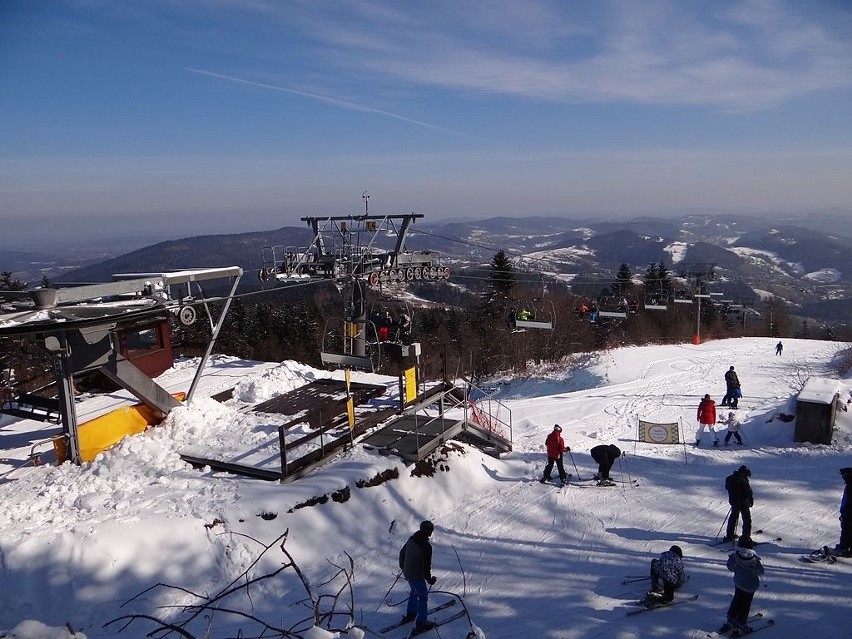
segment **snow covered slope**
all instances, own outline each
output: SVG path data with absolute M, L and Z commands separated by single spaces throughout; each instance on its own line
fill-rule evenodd
M 523 637 L 576 638 L 704 637 L 722 623 L 734 587 L 722 551 L 707 545 L 718 533 L 728 510 L 723 478 L 741 464 L 750 466 L 755 497 L 754 522 L 768 542 L 757 548 L 766 566 L 765 581 L 752 606 L 779 621 L 770 632 L 779 639 L 798 639 L 815 628 L 828 637 L 848 636 L 851 559 L 831 565 L 800 563 L 800 554 L 838 539 L 837 511 L 843 485 L 837 469 L 852 465 L 852 413 L 840 412 L 833 446 L 793 443 L 794 424 L 778 417 L 795 413 L 794 397 L 808 376 L 835 377 L 830 362 L 846 343 L 786 339 L 783 357 L 774 356 L 775 339 L 746 338 L 688 345 L 623 348 L 592 355 L 541 376 L 492 381 L 512 411 L 515 451 L 498 461 L 462 444 L 450 448 L 434 477 L 412 476 L 402 462 L 356 447 L 304 479 L 284 486 L 191 469 L 177 453 L 211 436 L 223 447 L 251 446 L 253 430 L 264 425 L 245 418 L 242 408 L 326 374 L 288 361 L 279 365 L 224 361 L 238 385 L 234 398 L 223 405 L 206 398 L 218 385 L 203 385 L 193 405 L 176 410 L 161 427 L 124 441 L 89 465 L 18 469 L 0 483 L 1 627 L 8 630 L 25 620 L 37 620 L 57 630 L 28 635 L 22 626 L 18 636 L 62 637 L 66 621 L 89 637 L 141 636 L 152 628 L 138 621 L 123 633 L 102 624 L 123 614 L 174 614 L 173 604 L 186 602 L 187 595 L 158 590 L 121 605 L 158 581 L 209 594 L 239 575 L 266 545 L 289 529 L 287 548 L 314 585 L 320 583 L 353 557 L 356 620 L 376 630 L 399 617 L 407 589 L 396 580 L 396 551 L 423 518 L 434 520 L 436 589 L 462 594 L 482 638 L 503 639 Z M 734 364 L 744 388 L 738 415 L 746 445 L 720 449 L 636 444 L 636 421 L 682 422 L 688 443 L 693 439 L 697 401 L 707 392 L 718 401 L 724 393 L 723 373 Z M 621 584 L 625 574 L 645 574 L 650 560 L 675 542 L 683 548 L 690 579 L 683 592 L 700 594 L 696 602 L 633 617 L 626 617 L 627 603 L 643 595 L 645 584 Z M 628 454 L 613 468 L 613 476 L 626 482 L 612 489 L 573 484 L 560 490 L 537 483 L 544 463 L 543 441 L 556 422 L 572 450 L 567 469 L 585 480 L 597 469 L 587 451 L 599 443 L 614 443 Z M 294 575 L 288 572 L 251 590 L 252 615 L 286 625 L 305 616 L 305 609 L 288 607 L 300 595 Z M 349 487 L 349 500 L 294 509 L 298 504 Z M 358 482 L 395 468 L 401 477 L 375 486 L 358 488 Z M 19 441 L 21 422 L 0 421 L 0 440 Z M 221 615 L 214 636 L 233 636 L 240 624 Z M 260 563 L 271 571 L 281 565 L 280 553 Z M 356 381 L 393 383 L 387 378 L 354 375 Z M 453 637 L 454 626 L 441 630 L 441 637 Z M 202 619 L 192 630 L 203 637 Z

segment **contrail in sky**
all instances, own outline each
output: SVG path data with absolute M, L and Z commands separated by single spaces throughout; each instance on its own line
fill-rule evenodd
M 272 85 L 199 69 L 184 67 L 186 71 L 229 81 L 272 90 L 303 96 L 348 109 L 382 115 L 430 129 L 468 137 L 474 137 L 467 134 L 438 126 L 379 109 L 373 108 L 349 101 L 326 96 L 320 94 Z

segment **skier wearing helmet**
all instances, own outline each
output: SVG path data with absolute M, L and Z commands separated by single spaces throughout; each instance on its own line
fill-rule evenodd
M 686 575 L 682 559 L 683 555 L 681 548 L 674 544 L 658 558 L 652 559 L 650 571 L 652 593 L 662 593 L 661 601 L 669 602 L 673 600 L 675 590 L 679 589 L 686 581 Z
M 742 538 L 750 539 L 752 524 L 750 509 L 754 504 L 753 493 L 749 481 L 751 474 L 750 468 L 743 465 L 725 479 L 725 488 L 728 493 L 731 509 L 728 519 L 725 541 L 732 541 L 736 538 L 735 531 L 739 517 L 742 516 Z
M 563 454 L 570 451 L 570 447 L 566 446 L 561 434 L 563 429 L 557 423 L 551 432 L 547 437 L 545 442 L 548 458 L 540 484 L 550 480 L 550 478 L 554 463 L 556 464 L 560 479 L 563 485 L 567 482 L 567 475 L 564 469 L 563 458 Z

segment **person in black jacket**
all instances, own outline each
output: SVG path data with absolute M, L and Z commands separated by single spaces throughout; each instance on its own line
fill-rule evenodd
M 735 531 L 739 517 L 742 516 L 742 538 L 750 539 L 752 524 L 750 509 L 754 505 L 753 493 L 749 481 L 751 474 L 750 468 L 743 465 L 725 479 L 725 489 L 727 490 L 731 509 L 728 521 L 725 540 L 732 541 L 736 538 Z
M 726 385 L 726 393 L 721 403 L 724 406 L 729 406 L 732 408 L 737 408 L 739 396 L 741 395 L 740 387 L 741 388 L 740 382 L 733 366 L 730 366 L 729 370 L 725 373 L 724 377 Z
M 592 448 L 590 452 L 592 459 L 598 463 L 598 473 L 597 477 L 599 485 L 615 485 L 609 476 L 610 470 L 614 463 L 621 456 L 621 451 L 616 445 L 600 445 Z
M 839 543 L 835 548 L 835 554 L 847 557 L 852 557 L 852 467 L 840 468 L 840 473 L 845 483 L 845 486 L 840 505 L 840 518 L 841 530 Z
M 427 620 L 428 602 L 428 585 L 434 585 L 437 579 L 431 575 L 432 547 L 429 539 L 435 529 L 432 522 L 427 520 L 421 523 L 418 531 L 413 534 L 399 552 L 399 565 L 404 577 L 408 582 L 410 590 L 406 613 L 402 620 L 404 624 L 416 619 L 415 629 L 419 632 L 435 627 L 435 623 Z

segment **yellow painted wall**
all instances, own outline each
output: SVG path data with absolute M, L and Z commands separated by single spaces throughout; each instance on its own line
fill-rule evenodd
M 120 441 L 124 436 L 139 434 L 149 427 L 159 424 L 163 418 L 162 414 L 144 404 L 140 403 L 130 406 L 125 406 L 86 422 L 78 426 L 78 431 L 81 459 L 85 462 L 91 461 L 102 451 Z M 64 437 L 59 437 L 54 442 L 58 464 L 67 460 L 67 451 Z M 185 399 L 185 393 L 176 393 L 172 395 L 181 402 Z

